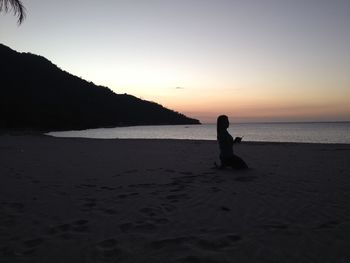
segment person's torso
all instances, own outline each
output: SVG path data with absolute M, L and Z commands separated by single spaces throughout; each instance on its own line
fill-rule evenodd
M 225 130 L 218 135 L 218 139 L 220 151 L 220 157 L 223 158 L 227 158 L 233 156 L 233 137 Z

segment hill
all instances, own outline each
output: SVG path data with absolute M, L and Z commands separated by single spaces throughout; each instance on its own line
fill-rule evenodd
M 96 85 L 62 70 L 44 57 L 28 53 L 19 53 L 0 43 L 0 70 L 1 74 L 0 101 L 0 128 L 11 129 L 62 130 L 81 129 L 103 127 L 112 127 L 126 125 L 154 125 L 177 124 L 200 124 L 198 120 L 189 118 L 184 115 L 164 107 L 156 103 L 140 99 L 128 94 L 117 94 L 106 87 Z

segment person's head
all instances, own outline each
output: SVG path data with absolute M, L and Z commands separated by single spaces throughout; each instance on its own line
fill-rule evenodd
M 227 129 L 229 126 L 229 121 L 227 116 L 225 115 L 220 115 L 219 117 L 218 115 L 217 122 L 217 131 L 218 133 L 222 131 Z

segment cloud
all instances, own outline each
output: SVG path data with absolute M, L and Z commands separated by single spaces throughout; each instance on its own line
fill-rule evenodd
M 175 88 L 175 89 L 179 90 L 182 89 L 186 89 L 183 87 L 178 86 L 176 87 Z

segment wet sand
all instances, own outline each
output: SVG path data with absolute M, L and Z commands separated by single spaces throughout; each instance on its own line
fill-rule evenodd
M 244 142 L 236 146 L 235 152 L 245 160 L 251 168 L 247 171 L 213 170 L 213 163 L 218 160 L 218 148 L 215 141 L 157 140 L 107 140 L 56 138 L 38 135 L 11 135 L 1 134 L 0 139 L 0 262 L 180 262 L 350 262 L 350 145 L 328 144 L 260 143 Z

